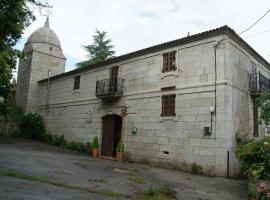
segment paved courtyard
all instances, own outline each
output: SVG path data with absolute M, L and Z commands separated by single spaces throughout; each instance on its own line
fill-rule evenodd
M 194 175 L 173 170 L 162 169 L 139 164 L 124 162 L 119 162 L 101 159 L 94 159 L 89 156 L 51 146 L 35 141 L 23 140 L 17 139 L 14 144 L 0 144 L 0 169 L 8 170 L 20 174 L 25 174 L 26 176 L 16 176 L 12 175 L 0 176 L 0 199 L 16 199 L 20 200 L 75 199 L 131 199 L 138 191 L 152 187 L 161 187 L 166 184 L 170 185 L 177 193 L 178 199 L 187 200 L 236 200 L 247 199 L 244 188 L 244 182 L 242 181 L 223 178 L 217 178 Z M 132 181 L 132 177 L 136 177 L 146 183 L 140 184 L 135 181 Z M 40 179 L 29 180 L 27 177 L 40 177 Z M 111 194 L 120 194 L 116 198 Z M 47 181 L 38 181 L 42 178 Z

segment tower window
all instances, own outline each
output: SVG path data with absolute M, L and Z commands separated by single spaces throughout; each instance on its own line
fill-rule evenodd
M 50 47 L 50 51 L 52 51 L 52 47 Z
M 80 82 L 81 76 L 79 75 L 80 76 L 75 76 L 74 79 L 74 85 L 73 90 L 76 90 L 80 89 Z
M 174 94 L 170 94 L 172 95 L 163 95 L 162 98 L 162 111 L 161 115 L 162 117 L 166 117 L 175 116 L 176 115 L 175 110 L 175 99 L 176 95 Z
M 163 68 L 162 72 L 164 72 L 162 73 L 176 70 L 176 51 L 172 51 L 170 52 L 165 53 L 161 54 L 163 55 Z

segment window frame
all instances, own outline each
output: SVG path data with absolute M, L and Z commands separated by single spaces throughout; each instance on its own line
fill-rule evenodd
M 74 76 L 74 81 L 73 90 L 79 90 L 80 89 L 81 75 L 76 75 L 78 76 Z
M 162 54 L 163 58 L 162 74 L 163 73 L 168 73 L 166 72 L 176 71 L 177 69 L 176 61 L 176 57 L 177 51 L 175 50 L 173 51 L 166 52 Z
M 161 97 L 162 101 L 161 104 L 162 102 L 161 109 L 161 117 L 175 117 L 176 115 L 176 94 L 166 94 L 168 95 L 162 95 Z

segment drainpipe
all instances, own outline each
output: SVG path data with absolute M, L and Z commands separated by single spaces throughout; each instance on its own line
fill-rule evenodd
M 49 110 L 49 99 L 50 85 L 50 80 L 51 70 L 48 70 L 48 76 L 47 81 L 48 79 L 47 84 L 47 88 L 46 103 L 46 112 L 48 113 L 49 112 L 48 108 Z
M 214 110 L 213 115 L 216 115 L 217 109 L 216 110 L 217 106 L 217 50 L 219 47 L 221 43 L 224 39 L 222 39 L 218 41 L 214 46 L 214 72 L 215 76 L 214 81 Z M 216 119 L 215 121 L 215 139 L 216 137 Z
M 214 46 L 214 70 L 215 76 L 214 83 L 215 88 L 214 90 L 215 94 L 215 98 L 214 109 L 215 107 L 214 111 L 215 116 L 216 115 L 217 99 L 217 50 L 222 41 L 222 40 L 218 41 Z

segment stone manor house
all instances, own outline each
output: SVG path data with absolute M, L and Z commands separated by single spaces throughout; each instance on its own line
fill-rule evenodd
M 25 112 L 37 112 L 42 115 L 47 131 L 53 134 L 64 135 L 68 140 L 73 141 L 87 142 L 92 140 L 95 135 L 99 137 L 101 156 L 114 157 L 116 146 L 122 136 L 125 148 L 125 158 L 129 160 L 148 162 L 152 164 L 170 166 L 179 168 L 195 163 L 203 167 L 204 172 L 226 177 L 228 171 L 232 176 L 237 174 L 239 170 L 238 162 L 234 155 L 236 144 L 235 133 L 249 134 L 250 137 L 263 137 L 265 133 L 265 127 L 257 123 L 259 112 L 254 100 L 264 89 L 269 89 L 270 64 L 230 28 L 226 26 L 154 46 L 113 58 L 101 63 L 70 71 L 65 73 L 65 65 L 66 59 L 62 51 L 60 42 L 54 31 L 50 29 L 48 19 L 44 26 L 35 31 L 28 39 L 24 47 L 27 57 L 20 59 L 17 83 L 16 100 L 18 106 L 22 107 Z

